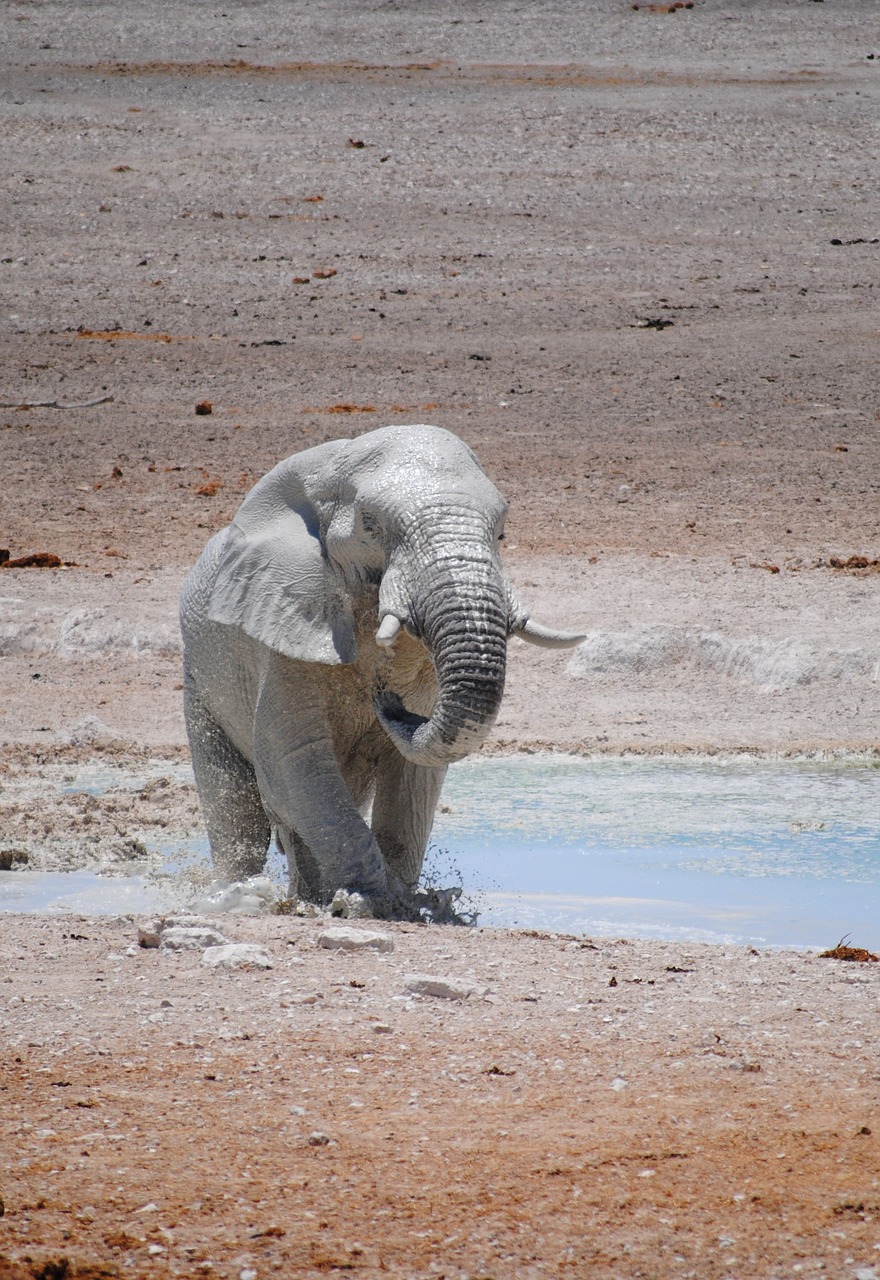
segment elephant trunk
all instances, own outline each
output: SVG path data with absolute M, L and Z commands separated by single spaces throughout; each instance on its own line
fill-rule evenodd
M 376 710 L 387 732 L 403 755 L 412 762 L 424 766 L 443 766 L 462 758 L 480 747 L 497 718 L 504 686 L 509 615 L 506 587 L 498 569 L 484 555 L 471 561 L 435 559 L 427 584 L 420 584 L 420 606 L 409 621 L 432 655 L 439 691 L 430 719 L 408 712 L 399 696 L 387 688 L 377 695 Z

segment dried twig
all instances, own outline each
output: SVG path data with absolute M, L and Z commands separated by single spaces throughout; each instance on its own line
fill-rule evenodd
M 89 401 L 69 403 L 57 400 L 23 401 L 0 402 L 0 408 L 15 409 L 53 408 L 63 410 L 71 410 L 88 408 L 114 401 L 114 396 L 110 394 Z

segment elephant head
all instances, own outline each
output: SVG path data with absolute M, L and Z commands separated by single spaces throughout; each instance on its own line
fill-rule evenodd
M 423 643 L 435 668 L 438 694 L 429 717 L 408 710 L 399 694 L 378 679 L 373 693 L 376 716 L 401 753 L 415 764 L 435 766 L 458 760 L 481 744 L 497 716 L 504 684 L 507 640 L 511 635 L 552 647 L 568 647 L 584 637 L 550 631 L 530 621 L 503 573 L 498 555 L 507 506 L 467 446 L 453 434 L 433 426 L 385 427 L 355 439 L 325 443 L 280 462 L 247 496 L 229 529 L 208 613 L 212 620 L 237 626 L 269 647 L 293 659 L 334 665 L 358 662 L 357 619 L 365 606 L 375 610 L 372 644 L 394 647 L 402 630 Z

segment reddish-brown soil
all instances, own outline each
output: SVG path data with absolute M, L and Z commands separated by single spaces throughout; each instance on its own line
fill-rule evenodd
M 381 926 L 396 944 L 392 955 L 330 953 L 315 946 L 322 922 L 221 920 L 231 937 L 265 943 L 275 968 L 240 974 L 205 969 L 198 954 L 139 949 L 132 922 L 12 918 L 4 928 L 3 1187 L 2 1254 L 20 1264 L 1 1275 L 55 1275 L 44 1264 L 67 1257 L 71 1275 L 291 1275 L 436 1276 L 847 1276 L 878 1261 L 878 965 L 691 945 L 602 941 L 429 927 Z M 407 974 L 431 973 L 475 988 L 464 1001 L 406 996 Z

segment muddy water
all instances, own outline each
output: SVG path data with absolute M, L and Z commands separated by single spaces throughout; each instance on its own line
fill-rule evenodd
M 558 930 L 586 934 L 698 940 L 771 946 L 829 946 L 847 934 L 859 945 L 880 949 L 880 767 L 862 760 L 814 761 L 670 758 L 606 758 L 591 760 L 549 755 L 468 761 L 451 769 L 429 851 L 428 874 L 436 883 L 461 883 L 482 924 Z M 0 910 L 122 913 L 182 905 L 190 891 L 180 865 L 179 859 L 161 875 L 101 876 L 87 869 L 66 873 L 0 872 Z M 283 882 L 283 866 L 277 856 L 270 861 L 269 874 Z M 206 849 L 196 842 L 190 860 L 206 859 Z

